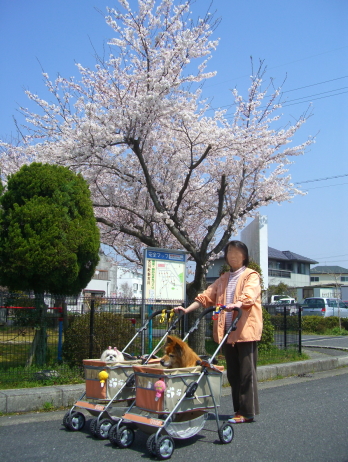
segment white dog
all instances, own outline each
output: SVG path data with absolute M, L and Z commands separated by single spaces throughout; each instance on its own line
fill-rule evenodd
M 105 362 L 119 362 L 124 361 L 124 357 L 122 353 L 116 347 L 112 348 L 113 347 L 109 346 L 108 349 L 103 352 L 100 359 Z

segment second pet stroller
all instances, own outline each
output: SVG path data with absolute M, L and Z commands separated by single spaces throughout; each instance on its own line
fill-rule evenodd
M 173 440 L 190 438 L 198 433 L 204 426 L 210 411 L 214 414 L 221 443 L 226 444 L 231 442 L 234 434 L 232 425 L 227 422 L 220 423 L 218 412 L 221 392 L 223 367 L 213 366 L 214 359 L 230 332 L 236 329 L 236 325 L 241 315 L 241 309 L 235 308 L 238 314 L 211 358 L 204 360 L 194 367 L 175 369 L 164 369 L 160 364 L 148 365 L 134 365 L 136 392 L 136 398 L 135 402 L 117 423 L 110 429 L 109 438 L 112 443 L 122 448 L 128 447 L 133 443 L 135 436 L 134 429 L 138 429 L 150 435 L 147 441 L 147 448 L 151 455 L 157 456 L 160 460 L 169 459 L 173 453 L 175 445 Z M 199 317 L 184 339 L 197 328 L 200 321 L 205 315 L 215 310 L 215 308 L 207 308 Z M 158 386 L 164 383 L 162 388 Z
M 122 351 L 125 359 L 124 361 L 112 363 L 102 361 L 98 359 L 87 359 L 83 360 L 85 375 L 85 391 L 63 418 L 63 424 L 68 430 L 79 431 L 85 426 L 85 414 L 75 409 L 85 410 L 93 416 L 90 426 L 90 431 L 92 435 L 102 439 L 107 439 L 109 431 L 112 426 L 126 411 L 135 399 L 135 380 L 133 366 L 159 362 L 155 358 L 156 353 L 161 347 L 169 333 L 176 328 L 178 321 L 182 318 L 182 313 L 171 322 L 156 346 L 150 354 L 139 358 L 133 356 L 127 353 L 127 350 L 138 336 L 140 336 L 147 328 L 151 320 L 160 315 L 164 317 L 169 315 L 169 319 L 174 314 L 173 310 L 158 310 L 151 314 Z

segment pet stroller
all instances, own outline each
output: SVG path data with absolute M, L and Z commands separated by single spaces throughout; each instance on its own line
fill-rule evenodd
M 175 329 L 183 314 L 181 313 L 171 321 L 174 314 L 174 310 L 157 310 L 151 314 L 122 351 L 125 361 L 112 363 L 94 359 L 83 360 L 85 375 L 85 391 L 66 414 L 63 419 L 64 428 L 74 431 L 80 431 L 85 425 L 85 415 L 76 409 L 83 409 L 93 416 L 90 426 L 90 431 L 92 435 L 100 439 L 107 439 L 109 430 L 112 426 L 126 411 L 135 399 L 135 379 L 133 366 L 159 362 L 155 355 L 171 331 Z M 135 357 L 127 353 L 127 350 L 139 335 L 146 330 L 151 320 L 161 314 L 163 322 L 169 315 L 169 324 L 163 336 L 150 354 L 140 357 Z
M 238 313 L 236 318 L 226 333 L 224 338 L 214 353 L 208 360 L 202 359 L 196 367 L 192 367 L 176 369 L 164 369 L 160 364 L 138 365 L 133 365 L 135 375 L 136 397 L 135 401 L 125 414 L 111 428 L 109 432 L 109 438 L 112 443 L 122 448 L 128 447 L 133 443 L 135 436 L 134 428 L 149 434 L 146 446 L 150 454 L 162 460 L 170 458 L 174 450 L 174 439 L 187 439 L 199 433 L 204 426 L 210 412 L 214 412 L 219 438 L 222 444 L 226 444 L 232 441 L 234 434 L 232 425 L 227 422 L 220 423 L 218 412 L 221 392 L 223 367 L 214 366 L 214 360 L 222 345 L 232 330 L 236 330 L 236 325 L 241 315 L 241 309 L 233 308 Z M 197 328 L 199 323 L 204 316 L 213 311 L 217 312 L 225 307 L 217 308 L 208 308 L 199 316 L 194 325 L 185 336 L 184 341 Z

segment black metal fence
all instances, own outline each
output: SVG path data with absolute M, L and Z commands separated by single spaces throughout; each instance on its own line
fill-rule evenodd
M 0 386 L 19 377 L 29 380 L 58 377 L 62 380 L 72 374 L 81 375 L 82 359 L 99 358 L 102 352 L 110 346 L 122 349 L 128 344 L 127 353 L 136 356 L 152 352 L 165 332 L 171 318 L 169 310 L 181 303 L 173 300 L 161 303 L 136 299 L 121 299 L 107 298 L 46 296 L 38 297 L 31 295 L 0 293 Z M 136 335 L 152 313 L 159 312 L 147 325 L 141 335 Z M 182 336 L 179 324 L 173 333 Z
M 280 349 L 286 349 L 291 348 L 296 350 L 300 355 L 302 352 L 301 344 L 302 320 L 301 304 L 268 304 L 270 305 L 264 304 L 263 306 L 270 315 L 270 320 L 274 328 L 274 345 Z
M 81 376 L 82 359 L 101 357 L 101 352 L 110 346 L 122 349 L 130 342 L 127 353 L 135 356 L 152 352 L 165 333 L 168 325 L 172 321 L 170 310 L 181 302 L 173 301 L 162 303 L 137 300 L 106 298 L 45 296 L 37 297 L 31 295 L 0 293 L 0 387 L 7 382 L 12 382 L 19 378 L 29 381 L 56 377 L 58 382 L 74 376 Z M 271 321 L 274 328 L 274 344 L 277 349 L 293 348 L 301 353 L 301 314 L 299 306 L 266 305 L 265 307 L 271 316 Z M 183 319 L 174 332 L 182 338 L 187 330 L 187 319 Z M 155 311 L 159 311 L 158 315 L 151 320 L 141 335 L 137 335 L 141 327 Z M 212 322 L 206 322 L 206 338 L 212 338 Z

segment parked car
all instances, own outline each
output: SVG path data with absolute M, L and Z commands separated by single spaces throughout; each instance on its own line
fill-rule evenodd
M 292 316 L 298 313 L 298 309 L 295 300 L 290 298 L 288 299 L 281 299 L 271 304 L 276 306 L 276 313 L 279 313 L 284 314 L 284 308 L 286 309 L 286 313 Z
M 279 295 L 272 295 L 271 297 L 270 304 L 276 304 L 279 302 L 284 302 L 285 300 L 289 300 L 289 303 L 295 303 L 295 299 L 287 295 L 281 295 L 277 294 Z
M 310 297 L 305 299 L 302 308 L 302 315 L 314 315 L 326 317 L 333 316 L 338 316 L 343 318 L 348 318 L 348 306 L 341 300 L 334 298 L 314 297 Z

